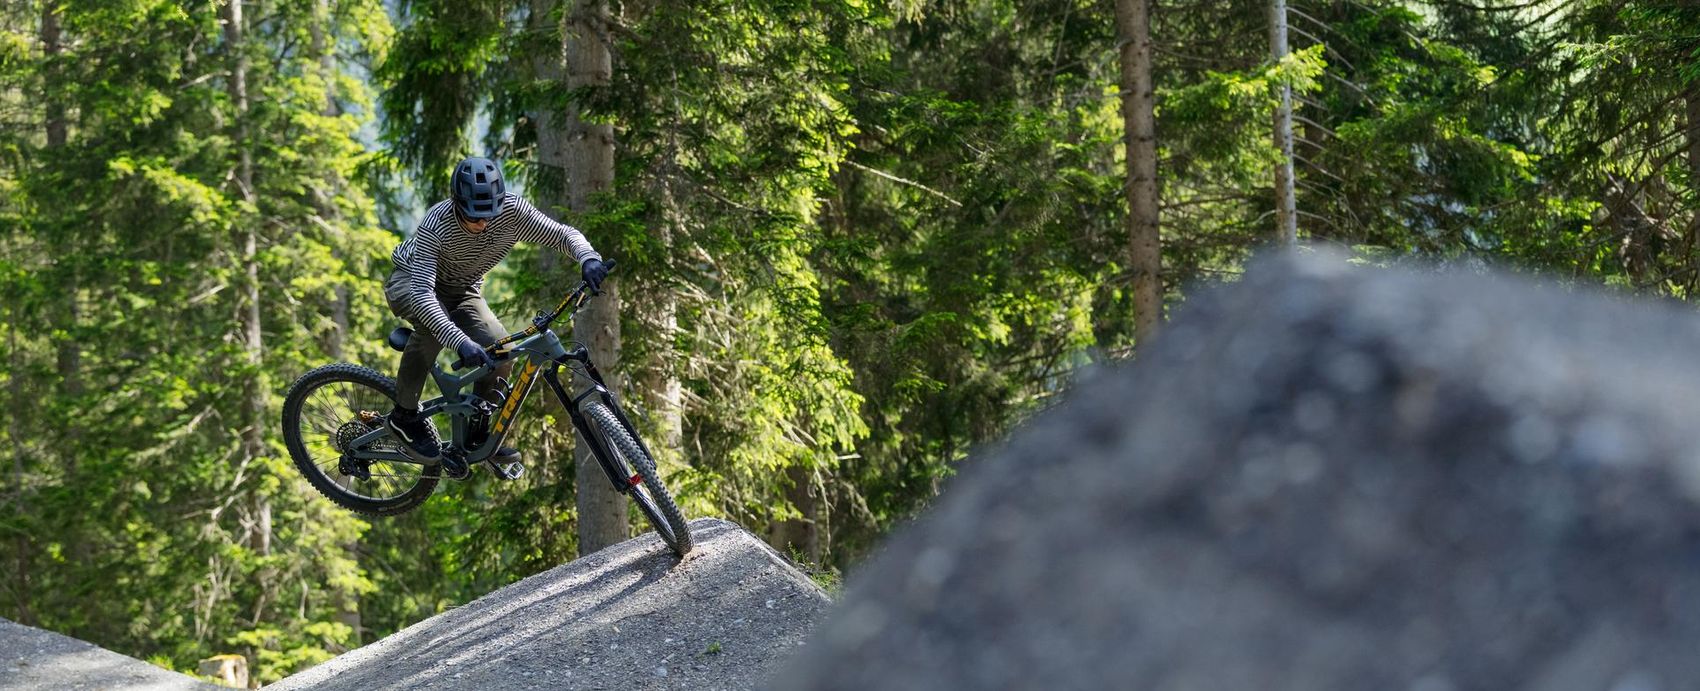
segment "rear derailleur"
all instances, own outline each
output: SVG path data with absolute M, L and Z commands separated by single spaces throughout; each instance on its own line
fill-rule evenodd
M 370 466 L 371 460 L 353 458 L 344 454 L 339 461 L 339 471 L 342 475 L 355 478 L 364 481 L 371 479 Z

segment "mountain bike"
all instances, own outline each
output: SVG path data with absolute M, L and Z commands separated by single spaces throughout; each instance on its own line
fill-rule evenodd
M 514 381 L 498 379 L 493 401 L 463 391 L 495 370 L 485 365 L 457 375 L 434 365 L 430 376 L 443 395 L 421 403 L 421 418 L 447 415 L 452 433 L 448 442 L 442 442 L 434 423 L 426 427 L 443 448 L 440 463 L 421 463 L 405 454 L 384 423 L 394 406 L 395 380 L 370 368 L 344 363 L 321 366 L 302 375 L 287 390 L 283 411 L 284 439 L 294 463 L 316 489 L 338 505 L 368 516 L 396 516 L 418 507 L 433 493 L 441 476 L 464 481 L 482 463 L 503 480 L 516 480 L 522 471 L 518 464 L 500 465 L 492 458 L 513 429 L 522 406 L 537 380 L 542 379 L 567 411 L 574 427 L 617 491 L 629 497 L 666 543 L 681 558 L 693 546 L 686 522 L 659 476 L 654 458 L 581 343 L 564 344 L 550 327 L 560 317 L 570 319 L 596 292 L 583 281 L 552 311 L 540 312 L 529 327 L 485 348 L 496 361 L 517 358 Z M 389 333 L 388 344 L 397 351 L 404 350 L 413 331 L 402 326 Z M 463 444 L 473 430 L 487 430 L 484 441 L 472 449 Z M 558 375 L 563 366 L 573 375 L 566 385 Z M 463 370 L 465 361 L 456 361 L 450 369 Z

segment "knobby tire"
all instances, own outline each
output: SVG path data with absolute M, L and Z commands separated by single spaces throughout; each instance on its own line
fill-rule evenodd
M 600 402 L 591 401 L 585 405 L 586 416 L 610 449 L 624 459 L 641 478 L 641 485 L 631 487 L 625 492 L 636 504 L 666 544 L 681 558 L 690 552 L 693 545 L 687 524 L 670 494 L 660 481 L 655 462 L 642 449 L 610 409 Z M 629 478 L 615 478 L 623 484 L 629 482 Z

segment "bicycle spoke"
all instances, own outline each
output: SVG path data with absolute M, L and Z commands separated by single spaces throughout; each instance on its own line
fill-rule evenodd
M 334 420 L 340 417 L 337 398 L 334 392 L 325 391 L 330 387 L 324 387 L 319 390 L 307 401 L 315 415 L 322 420 Z

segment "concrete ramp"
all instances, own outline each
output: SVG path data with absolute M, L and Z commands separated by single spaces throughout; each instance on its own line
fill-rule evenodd
M 219 688 L 191 678 L 74 638 L 0 619 L 0 689 L 131 689 L 141 691 L 184 691 Z
M 768 672 L 798 646 L 829 601 L 823 591 L 761 541 L 734 524 L 714 518 L 690 522 L 697 548 L 681 564 L 653 532 L 531 577 L 267 687 L 279 689 L 405 689 L 428 688 L 501 689 L 741 689 L 759 686 Z

